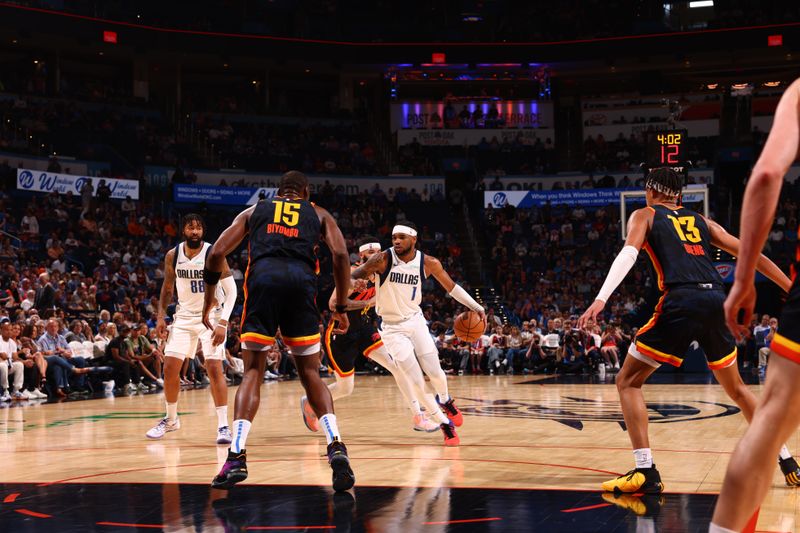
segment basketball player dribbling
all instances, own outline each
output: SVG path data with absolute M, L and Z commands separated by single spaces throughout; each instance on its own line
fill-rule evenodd
M 679 205 L 683 179 L 670 168 L 658 168 L 650 172 L 645 183 L 647 207 L 636 210 L 631 216 L 625 246 L 616 258 L 596 299 L 580 319 L 579 327 L 598 317 L 611 295 L 633 266 L 640 249 L 644 248 L 656 271 L 661 295 L 652 317 L 638 332 L 616 380 L 622 411 L 634 452 L 635 468 L 624 475 L 601 484 L 604 491 L 619 493 L 659 493 L 664 491 L 660 476 L 654 464 L 648 436 L 648 410 L 641 391 L 642 385 L 663 362 L 679 367 L 691 343 L 696 340 L 705 353 L 709 367 L 730 398 L 737 404 L 748 421 L 752 420 L 757 400 L 742 380 L 736 362 L 736 342 L 725 325 L 723 307 L 725 297 L 723 282 L 711 259 L 711 247 L 715 246 L 735 256 L 739 250 L 739 241 L 716 223 Z M 758 270 L 783 289 L 788 290 L 791 281 L 772 261 L 762 255 L 758 259 Z M 788 485 L 797 485 L 798 466 L 784 445 L 780 452 L 780 462 Z
M 354 387 L 355 362 L 359 353 L 378 363 L 392 374 L 413 415 L 413 429 L 417 431 L 434 432 L 439 431 L 439 424 L 435 423 L 422 413 L 417 395 L 421 393 L 415 390 L 415 384 L 411 382 L 412 377 L 405 372 L 399 372 L 395 361 L 388 353 L 374 324 L 376 318 L 374 310 L 376 293 L 374 281 L 369 280 L 362 289 L 355 289 L 348 297 L 347 310 L 350 326 L 345 334 L 334 334 L 335 321 L 329 321 L 323 337 L 323 345 L 334 370 L 335 382 L 329 385 L 334 402 L 353 393 Z M 381 250 L 377 237 L 367 236 L 358 241 L 360 261 L 351 267 L 355 269 Z M 318 421 L 305 396 L 301 400 L 301 409 L 306 427 L 312 431 L 318 431 L 319 427 Z M 415 374 L 419 377 L 420 389 L 424 395 L 424 379 L 418 367 Z M 329 303 L 330 310 L 334 311 L 336 294 L 332 293 Z
M 422 281 L 431 274 L 454 299 L 485 319 L 485 310 L 464 289 L 453 281 L 439 260 L 416 249 L 417 231 L 413 224 L 407 222 L 395 226 L 392 231 L 392 248 L 375 254 L 351 274 L 354 279 L 368 279 L 377 273 L 376 292 L 376 311 L 381 320 L 380 333 L 387 350 L 402 372 L 413 373 L 415 365 L 411 364 L 415 354 L 421 368 L 429 378 L 437 394 L 435 405 L 428 405 L 424 395 L 419 399 L 425 402 L 429 417 L 439 424 L 444 435 L 445 445 L 454 446 L 460 443 L 454 428 L 463 424 L 463 417 L 449 393 L 446 375 L 441 367 L 437 349 L 429 331 L 420 306 L 422 299 Z
M 772 479 L 774 464 L 771 459 L 797 428 L 800 418 L 800 294 L 800 283 L 796 274 L 787 301 L 784 306 L 779 327 L 770 345 L 771 351 L 764 390 L 752 421 L 731 457 L 709 531 L 713 533 L 731 533 L 741 531 L 763 500 Z M 777 107 L 772 128 L 761 155 L 755 165 L 746 188 L 741 216 L 741 239 L 734 284 L 725 303 L 725 316 L 730 329 L 737 337 L 745 332 L 756 303 L 754 280 L 760 251 L 772 226 L 784 176 L 796 158 L 800 144 L 800 80 L 796 80 L 786 90 Z
M 215 306 L 211 319 L 213 326 L 210 331 L 203 324 L 203 304 L 206 287 L 202 278 L 203 266 L 212 244 L 203 241 L 205 227 L 202 218 L 194 213 L 183 218 L 183 242 L 167 252 L 165 259 L 165 274 L 160 296 L 157 319 L 156 334 L 160 335 L 166 327 L 164 318 L 176 288 L 178 296 L 178 304 L 165 348 L 164 375 L 164 392 L 166 403 L 166 416 L 145 434 L 148 439 L 161 439 L 166 433 L 180 429 L 180 421 L 177 414 L 177 403 L 180 390 L 180 371 L 185 358 L 193 358 L 200 342 L 208 373 L 211 393 L 215 404 L 218 420 L 217 444 L 227 444 L 231 442 L 231 434 L 227 418 L 227 386 L 222 364 L 225 357 L 225 340 L 228 322 L 237 298 L 237 288 L 226 261 L 223 268 L 220 284 L 210 292 Z
M 277 197 L 261 201 L 240 213 L 214 244 L 206 260 L 204 279 L 209 290 L 219 282 L 226 258 L 247 237 L 249 256 L 244 285 L 245 301 L 241 325 L 241 338 L 244 378 L 236 394 L 232 441 L 225 464 L 212 482 L 212 487 L 228 489 L 247 478 L 246 440 L 260 403 L 260 390 L 265 370 L 267 352 L 275 343 L 275 336 L 279 330 L 292 355 L 309 402 L 325 431 L 328 461 L 333 473 L 333 488 L 338 491 L 350 490 L 355 481 L 345 446 L 340 437 L 330 391 L 320 377 L 320 316 L 316 305 L 317 277 L 316 247 L 321 236 L 332 252 L 337 306 L 332 316 L 338 321 L 337 333 L 345 333 L 349 324 L 346 312 L 350 283 L 349 257 L 342 233 L 330 213 L 309 201 L 310 192 L 307 178 L 302 172 L 290 171 L 282 176 Z M 208 318 L 213 306 L 212 298 L 206 293 L 203 310 L 204 322 L 209 328 L 213 327 Z

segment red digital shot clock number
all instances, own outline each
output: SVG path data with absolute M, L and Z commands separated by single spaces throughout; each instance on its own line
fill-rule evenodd
M 686 130 L 668 130 L 664 131 L 648 132 L 646 136 L 646 163 L 648 167 L 671 166 L 680 165 L 686 161 L 686 148 L 687 134 Z

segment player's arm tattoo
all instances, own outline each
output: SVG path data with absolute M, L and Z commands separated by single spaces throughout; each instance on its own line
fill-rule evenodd
M 386 252 L 380 252 L 373 255 L 367 260 L 368 261 L 351 272 L 351 277 L 354 279 L 365 279 L 376 273 L 381 272 L 386 268 Z
M 166 316 L 167 308 L 172 301 L 175 285 L 176 274 L 173 263 L 174 263 L 175 248 L 169 250 L 165 256 L 165 267 L 164 278 L 161 289 L 159 301 L 158 314 L 158 318 L 163 318 Z

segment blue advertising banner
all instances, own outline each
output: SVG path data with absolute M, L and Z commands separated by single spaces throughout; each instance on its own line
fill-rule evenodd
M 253 205 L 258 201 L 261 194 L 266 198 L 271 198 L 275 196 L 278 188 L 232 187 L 216 186 L 197 184 L 173 184 L 174 201 L 180 203 L 203 203 L 221 205 Z
M 118 199 L 124 199 L 128 196 L 135 200 L 139 200 L 139 181 L 111 178 L 100 178 L 96 177 L 54 173 L 20 168 L 17 172 L 17 189 L 19 190 L 48 193 L 53 192 L 65 195 L 70 192 L 79 198 L 81 189 L 87 181 L 92 183 L 94 191 L 96 197 L 99 181 L 105 181 L 112 191 L 111 198 Z
M 526 208 L 539 207 L 547 204 L 554 205 L 566 204 L 570 206 L 599 207 L 619 203 L 621 193 L 625 191 L 642 191 L 642 188 L 617 188 L 613 189 L 582 189 L 535 191 L 531 190 L 489 191 L 484 191 L 484 206 L 491 205 L 495 208 L 501 208 L 507 205 L 519 208 Z M 693 193 L 686 191 L 683 196 L 684 203 L 703 201 L 700 193 Z M 640 203 L 644 204 L 645 200 L 641 195 Z M 631 199 L 632 203 L 637 200 Z
M 621 192 L 628 190 L 642 190 L 634 188 L 627 188 L 623 189 L 586 189 L 543 191 L 485 191 L 485 205 L 491 205 L 496 208 L 501 208 L 509 205 L 520 208 L 527 208 L 543 206 L 548 203 L 552 205 L 567 204 L 571 206 L 603 206 L 618 203 Z

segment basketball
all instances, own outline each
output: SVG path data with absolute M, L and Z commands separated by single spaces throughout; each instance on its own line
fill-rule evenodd
M 454 325 L 454 331 L 456 336 L 463 341 L 468 342 L 473 342 L 482 336 L 486 329 L 486 320 L 481 318 L 479 314 L 473 311 L 466 311 L 455 318 Z

